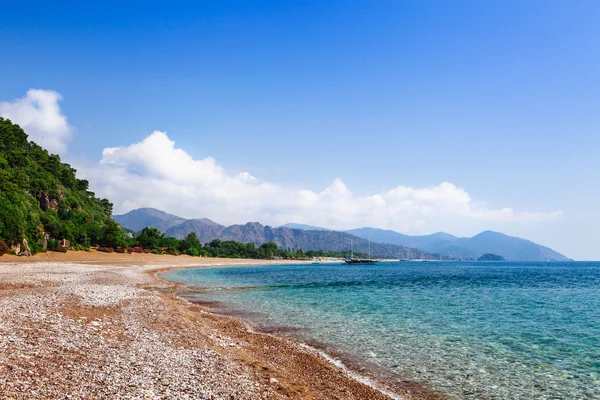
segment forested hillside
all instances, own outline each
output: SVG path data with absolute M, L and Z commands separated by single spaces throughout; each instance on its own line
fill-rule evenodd
M 59 156 L 50 154 L 40 146 L 28 140 L 28 136 L 20 127 L 9 120 L 0 117 L 0 240 L 11 246 L 19 245 L 22 252 L 27 248 L 23 244 L 26 238 L 32 253 L 42 249 L 45 244 L 53 248 L 60 247 L 59 241 L 67 247 L 85 248 L 95 244 L 115 247 L 124 244 L 124 236 L 118 224 L 111 219 L 112 205 L 107 199 L 98 199 L 88 188 L 88 181 L 77 178 L 75 169 L 61 161 Z M 69 243 L 61 242 L 66 239 Z

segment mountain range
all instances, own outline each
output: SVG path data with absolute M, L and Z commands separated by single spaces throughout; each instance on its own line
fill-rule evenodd
M 445 255 L 434 254 L 400 245 L 385 243 L 371 243 L 366 239 L 345 232 L 318 230 L 310 230 L 265 226 L 257 222 L 251 222 L 241 225 L 223 226 L 207 218 L 193 219 L 186 220 L 159 210 L 150 208 L 140 208 L 123 215 L 112 216 L 122 227 L 138 231 L 146 226 L 152 227 L 162 230 L 166 235 L 181 239 L 191 232 L 195 232 L 202 243 L 206 243 L 215 239 L 226 240 L 234 240 L 239 242 L 261 244 L 267 242 L 275 242 L 279 247 L 296 251 L 300 249 L 305 251 L 312 250 L 318 250 L 342 252 L 348 251 L 352 247 L 355 252 L 367 254 L 370 250 L 373 257 L 390 258 L 447 259 L 454 259 Z
M 568 261 L 567 257 L 549 248 L 527 240 L 491 231 L 486 231 L 472 237 L 459 237 L 443 232 L 420 236 L 405 235 L 394 231 L 367 227 L 345 231 L 336 231 L 308 225 L 291 223 L 277 227 L 265 226 L 256 222 L 239 225 L 223 226 L 207 218 L 193 219 L 186 219 L 152 208 L 140 208 L 121 215 L 114 215 L 113 218 L 123 227 L 138 231 L 147 226 L 157 228 L 169 236 L 181 238 L 194 231 L 203 244 L 215 239 L 252 242 L 258 245 L 270 241 L 277 243 L 280 247 L 292 249 L 336 251 L 347 251 L 353 242 L 354 251 L 367 253 L 370 241 L 371 254 L 375 257 L 443 259 L 476 259 L 484 253 L 498 254 L 508 260 L 533 261 Z
M 531 261 L 569 261 L 567 257 L 551 249 L 528 240 L 492 231 L 484 231 L 472 237 L 458 237 L 442 232 L 421 236 L 415 236 L 405 235 L 394 231 L 371 228 L 360 228 L 346 231 L 351 234 L 378 242 L 388 243 L 417 248 L 427 252 L 439 253 L 458 258 L 472 258 L 476 259 L 483 254 L 488 253 L 500 255 L 508 260 Z

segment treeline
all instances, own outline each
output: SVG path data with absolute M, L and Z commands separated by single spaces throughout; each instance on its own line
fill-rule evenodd
M 59 156 L 51 154 L 35 143 L 28 140 L 28 136 L 20 127 L 9 120 L 0 117 L 0 241 L 4 242 L 3 249 L 7 246 L 20 246 L 23 250 L 25 238 L 32 253 L 42 250 L 43 244 L 50 239 L 65 244 L 64 239 L 73 247 L 84 249 L 94 245 L 112 246 L 126 243 L 119 225 L 111 218 L 113 205 L 106 199 L 96 198 L 94 193 L 90 191 L 88 181 L 76 178 L 76 170 L 68 164 L 62 162 Z
M 167 236 L 156 228 L 146 227 L 138 233 L 125 238 L 123 243 L 115 247 L 102 247 L 98 249 L 105 252 L 136 253 L 169 254 L 174 255 L 186 254 L 192 256 L 257 259 L 271 259 L 275 258 L 288 259 L 310 259 L 314 257 L 334 257 L 338 258 L 345 257 L 346 253 L 336 252 L 325 252 L 321 250 L 304 252 L 301 248 L 296 251 L 279 248 L 275 242 L 264 243 L 259 246 L 253 243 L 243 243 L 231 240 L 223 240 L 215 239 L 205 244 L 201 243 L 195 232 L 191 232 L 184 238 L 180 240 Z

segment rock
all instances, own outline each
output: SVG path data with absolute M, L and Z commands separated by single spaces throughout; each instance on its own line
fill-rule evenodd
M 24 256 L 31 256 L 32 254 L 30 249 L 28 245 L 28 242 L 26 238 L 24 238 L 23 241 L 23 247 L 21 252 L 17 254 Z
M 165 386 L 169 386 L 171 384 L 171 380 L 167 379 L 163 379 L 161 382 L 162 385 Z
M 270 380 L 270 384 L 274 385 L 278 385 L 279 383 L 279 381 L 275 378 L 271 377 Z

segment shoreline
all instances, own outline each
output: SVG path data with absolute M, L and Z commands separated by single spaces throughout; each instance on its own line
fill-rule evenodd
M 442 400 L 446 397 L 426 387 L 426 383 L 407 380 L 401 376 L 386 370 L 381 367 L 336 349 L 334 343 L 322 343 L 310 338 L 301 338 L 293 333 L 304 329 L 280 325 L 259 325 L 251 316 L 257 313 L 241 311 L 231 308 L 231 303 L 216 301 L 204 301 L 200 299 L 193 299 L 186 295 L 194 286 L 188 286 L 179 282 L 169 280 L 159 275 L 165 272 L 183 269 L 195 269 L 195 267 L 185 268 L 174 268 L 163 268 L 151 272 L 156 278 L 168 284 L 174 285 L 179 289 L 176 296 L 189 303 L 203 307 L 212 314 L 224 318 L 229 318 L 243 322 L 250 332 L 279 338 L 291 341 L 305 348 L 318 353 L 332 365 L 345 371 L 351 378 L 372 388 L 391 399 L 398 400 Z M 223 266 L 213 265 L 200 268 L 217 268 L 259 266 L 270 266 L 257 264 L 249 265 L 244 264 Z M 307 263 L 297 263 L 287 262 L 282 265 L 299 265 Z M 268 319 L 268 314 L 259 313 Z
M 11 305 L 17 299 L 27 307 L 35 307 L 27 297 L 34 295 L 41 301 L 40 307 L 60 308 L 61 319 L 69 312 L 86 321 L 101 313 L 104 318 L 93 319 L 85 326 L 76 326 L 50 335 L 42 333 L 37 337 L 44 342 L 55 340 L 68 342 L 73 328 L 84 329 L 83 335 L 93 342 L 100 335 L 96 331 L 83 328 L 110 325 L 120 327 L 119 336 L 131 336 L 131 325 L 149 325 L 139 313 L 141 304 L 150 302 L 163 318 L 142 330 L 158 337 L 169 337 L 161 343 L 168 347 L 174 341 L 184 344 L 183 348 L 198 352 L 207 351 L 214 358 L 236 370 L 237 374 L 230 374 L 214 386 L 238 386 L 238 382 L 248 382 L 247 387 L 222 390 L 235 398 L 283 398 L 306 399 L 328 398 L 383 399 L 391 397 L 362 382 L 352 374 L 362 375 L 327 358 L 329 354 L 284 336 L 253 331 L 243 319 L 216 314 L 206 305 L 193 304 L 177 296 L 182 285 L 158 277 L 159 273 L 177 269 L 280 264 L 306 264 L 306 262 L 227 259 L 202 259 L 181 256 L 125 255 L 126 261 L 103 253 L 83 255 L 75 253 L 69 256 L 48 254 L 35 260 L 25 257 L 0 257 L 0 321 L 0 332 L 10 338 L 6 344 L 0 338 L 0 372 L 6 372 L 0 379 L 0 392 L 22 399 L 22 389 L 34 387 L 40 398 L 49 398 L 67 393 L 76 398 L 111 396 L 128 397 L 133 392 L 144 398 L 136 388 L 108 383 L 103 390 L 75 393 L 68 382 L 61 382 L 66 386 L 52 394 L 44 393 L 45 388 L 26 378 L 35 377 L 38 383 L 51 374 L 58 382 L 67 378 L 61 373 L 62 364 L 53 368 L 33 362 L 21 377 L 7 372 L 14 371 L 15 356 L 31 356 L 27 350 L 13 344 L 19 342 L 16 337 L 28 334 L 18 328 L 28 325 L 28 314 L 11 313 Z M 167 393 L 169 398 L 195 398 L 188 394 L 199 389 L 187 386 L 176 393 L 177 386 L 169 381 L 147 382 L 153 380 L 131 367 L 119 371 L 121 375 L 133 374 L 147 385 L 149 393 Z M 411 387 L 399 395 L 412 399 L 441 399 L 441 396 Z M 94 371 L 93 363 L 84 358 L 70 364 L 78 365 L 84 369 Z M 175 359 L 153 360 L 159 365 L 173 363 Z M 147 347 L 153 344 L 133 339 L 136 346 Z M 200 373 L 218 375 L 222 367 Z M 53 324 L 57 321 L 42 319 L 42 324 Z M 65 285 L 73 288 L 66 296 L 64 290 Z M 56 295 L 66 297 L 56 302 Z M 19 390 L 14 390 L 14 384 L 20 384 Z M 174 376 L 169 380 L 177 381 L 180 377 Z M 53 356 L 62 354 L 53 349 Z M 127 351 L 122 349 L 117 358 Z M 198 366 L 188 365 L 193 371 Z M 68 323 L 77 322 L 72 317 Z M 40 344 L 42 351 L 48 350 Z M 94 287 L 90 295 L 90 285 Z

